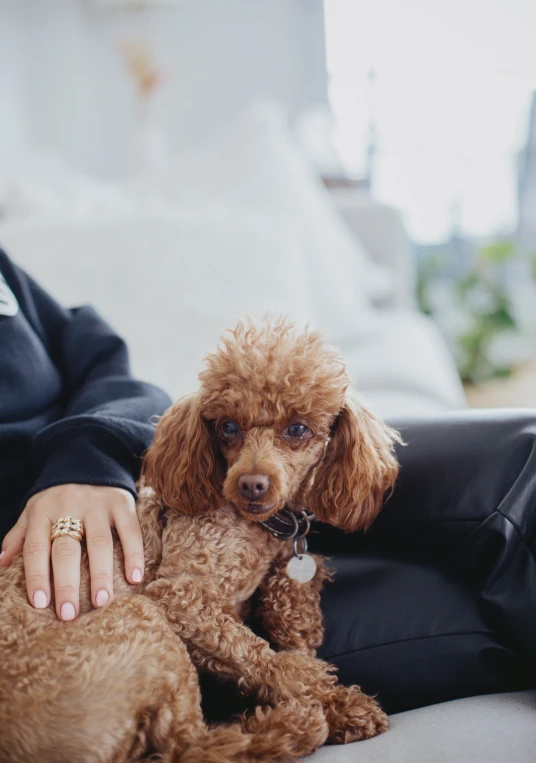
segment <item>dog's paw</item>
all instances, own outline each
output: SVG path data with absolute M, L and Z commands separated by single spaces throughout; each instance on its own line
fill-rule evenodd
M 334 690 L 328 702 L 325 706 L 325 712 L 329 727 L 328 742 L 334 744 L 345 744 L 373 737 L 387 730 L 389 725 L 388 718 L 374 699 L 362 693 L 359 688 L 355 686 L 347 687 L 338 685 Z
M 293 699 L 300 699 L 306 702 L 315 701 L 321 701 L 324 696 L 331 694 L 336 686 L 336 678 L 333 674 L 335 670 L 332 666 L 302 651 L 296 649 L 277 653 L 274 657 L 259 692 L 259 698 L 272 704 Z
M 321 702 L 304 703 L 296 700 L 281 703 L 275 708 L 257 706 L 254 715 L 243 718 L 242 728 L 251 740 L 248 751 L 251 761 L 293 760 L 311 754 L 326 742 L 329 732 Z

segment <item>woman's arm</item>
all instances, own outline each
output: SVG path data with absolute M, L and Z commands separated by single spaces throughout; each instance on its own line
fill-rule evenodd
M 21 519 L 4 540 L 2 564 L 8 564 L 24 543 L 25 565 L 30 601 L 39 606 L 47 606 L 50 599 L 49 565 L 50 561 L 50 528 L 53 521 L 66 513 L 84 520 L 90 561 L 94 604 L 104 603 L 111 596 L 112 542 L 110 526 L 115 526 L 123 543 L 128 579 L 135 583 L 142 557 L 141 536 L 134 509 L 135 487 L 143 454 L 153 438 L 152 416 L 161 414 L 170 403 L 168 396 L 155 386 L 137 381 L 131 376 L 125 343 L 91 307 L 65 310 L 35 282 L 0 252 L 0 269 L 21 310 L 61 377 L 61 393 L 56 402 L 60 416 L 35 434 L 32 469 L 35 477 Z M 55 541 L 52 555 L 58 615 L 64 603 L 68 605 L 69 619 L 78 612 L 79 546 L 72 538 Z M 41 379 L 35 378 L 36 389 Z

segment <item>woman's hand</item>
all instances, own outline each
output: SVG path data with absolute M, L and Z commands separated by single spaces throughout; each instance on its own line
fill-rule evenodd
M 96 608 L 105 605 L 113 595 L 113 546 L 111 526 L 117 530 L 124 551 L 126 579 L 133 584 L 141 582 L 144 570 L 143 542 L 133 496 L 127 491 L 119 488 L 71 484 L 66 484 L 49 488 L 34 495 L 27 503 L 17 523 L 6 536 L 2 545 L 3 551 L 0 566 L 8 566 L 17 552 L 23 549 L 25 573 L 29 600 L 38 610 L 47 607 L 51 599 L 50 562 L 52 557 L 53 581 L 57 616 L 64 621 L 76 619 L 79 611 L 81 545 L 77 540 L 67 535 L 50 542 L 52 524 L 58 519 L 68 515 L 83 522 L 89 559 L 92 603 Z

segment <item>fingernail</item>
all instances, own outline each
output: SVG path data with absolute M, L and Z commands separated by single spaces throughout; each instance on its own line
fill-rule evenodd
M 131 578 L 134 583 L 138 583 L 141 582 L 142 576 L 141 570 L 138 568 L 134 568 L 131 574 Z
M 109 594 L 107 593 L 109 592 L 104 589 L 102 589 L 97 592 L 96 597 L 96 605 L 99 607 L 104 606 L 107 602 L 109 598 Z
M 47 607 L 47 597 L 46 593 L 42 590 L 36 590 L 33 595 L 33 604 L 35 608 L 39 609 L 43 609 Z
M 62 620 L 65 621 L 69 621 L 75 619 L 75 608 L 73 604 L 69 602 L 65 602 L 61 607 L 60 611 Z
M 5 552 L 6 554 L 5 550 L 1 552 L 0 553 L 0 560 L 1 560 L 3 556 L 4 558 Z

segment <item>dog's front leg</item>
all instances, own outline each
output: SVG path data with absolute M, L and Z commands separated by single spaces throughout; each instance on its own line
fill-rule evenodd
M 162 607 L 173 629 L 186 643 L 194 663 L 210 672 L 236 682 L 244 693 L 256 695 L 261 702 L 275 706 L 297 700 L 305 707 L 322 707 L 329 727 L 329 740 L 339 742 L 346 742 L 373 736 L 387 728 L 386 717 L 373 699 L 366 696 L 356 687 L 345 687 L 337 684 L 333 667 L 305 652 L 295 650 L 275 652 L 266 641 L 255 634 L 233 613 L 230 605 L 226 609 L 221 587 L 208 585 L 207 579 L 201 586 L 197 577 L 184 573 L 172 580 L 161 578 L 149 584 L 146 593 Z
M 176 633 L 185 641 L 196 664 L 214 673 L 237 682 L 245 693 L 257 695 L 261 701 L 275 703 L 294 698 L 317 700 L 320 687 L 326 690 L 336 683 L 330 667 L 309 655 L 295 651 L 287 652 L 275 652 L 266 640 L 262 639 L 243 623 L 222 598 L 221 591 L 216 585 L 212 591 L 206 580 L 202 586 L 195 577 L 186 573 L 182 573 L 172 581 L 163 578 L 150 583 L 145 593 L 159 603 Z
M 318 681 L 322 680 L 328 688 L 334 680 L 327 666 L 306 655 L 295 652 L 277 653 L 272 650 L 267 642 L 256 635 L 222 602 L 222 587 L 213 587 L 205 580 L 202 586 L 192 576 L 182 574 L 172 582 L 168 579 L 160 579 L 147 586 L 147 594 L 162 607 L 171 626 L 186 644 L 194 664 L 237 684 L 244 693 L 256 695 L 261 704 L 273 706 L 256 710 L 255 715 L 243 719 L 243 729 L 251 738 L 248 760 L 282 759 L 291 760 L 310 754 L 327 740 L 329 730 L 322 703 L 317 697 Z M 294 654 L 300 666 L 300 677 L 296 683 L 295 666 L 288 658 Z
M 318 571 L 310 583 L 301 583 L 289 577 L 286 570 L 287 560 L 278 561 L 261 586 L 261 594 L 258 613 L 265 631 L 273 644 L 283 650 L 298 649 L 313 655 L 323 639 L 323 621 L 320 603 L 320 592 L 324 581 L 330 579 L 330 572 L 321 557 L 315 556 Z M 357 686 L 346 687 L 333 681 L 329 687 L 319 685 L 321 699 L 329 726 L 329 738 L 331 742 L 344 743 L 373 736 L 387 729 L 388 723 L 387 718 L 373 699 L 363 694 Z
M 330 571 L 326 566 L 322 557 L 314 556 L 318 568 L 313 580 L 303 584 L 289 577 L 287 570 L 288 559 L 278 560 L 274 565 L 270 573 L 261 584 L 259 602 L 257 613 L 264 629 L 272 644 L 282 650 L 296 649 L 305 651 L 313 655 L 322 642 L 324 630 L 320 601 L 320 592 L 325 581 L 330 579 Z

